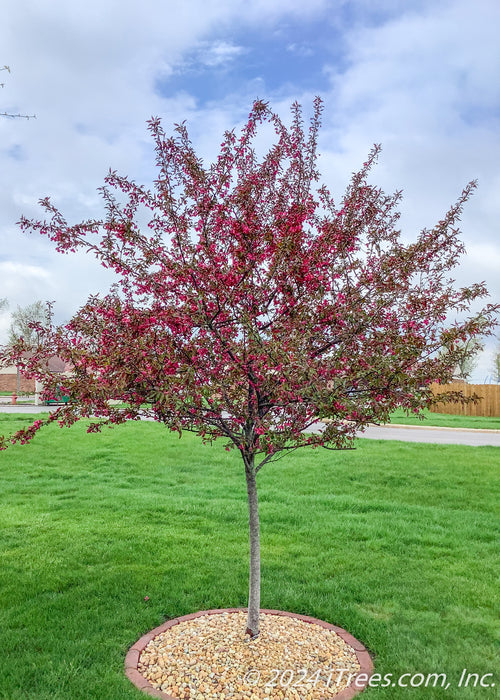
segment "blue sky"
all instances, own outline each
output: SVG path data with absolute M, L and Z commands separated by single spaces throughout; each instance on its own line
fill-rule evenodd
M 248 91 L 252 87 L 256 95 L 274 93 L 287 95 L 294 90 L 324 92 L 329 88 L 328 73 L 322 68 L 332 62 L 340 65 L 343 57 L 341 48 L 342 34 L 324 16 L 308 18 L 304 23 L 288 19 L 279 26 L 270 26 L 260 30 L 254 27 L 247 31 L 237 28 L 218 32 L 218 38 L 214 41 L 206 40 L 185 53 L 179 63 L 172 66 L 172 73 L 158 78 L 156 88 L 160 96 L 167 97 L 182 91 L 196 96 L 198 106 L 202 108 L 238 92 L 244 83 Z
M 97 190 L 110 167 L 146 183 L 154 178 L 152 147 L 146 129 L 146 119 L 159 114 L 165 127 L 185 119 L 196 148 L 207 161 L 215 157 L 224 130 L 242 125 L 255 98 L 267 99 L 284 118 L 295 99 L 309 112 L 315 95 L 323 97 L 325 108 L 320 144 L 322 174 L 331 191 L 341 194 L 352 172 L 361 165 L 373 143 L 382 143 L 383 151 L 372 179 L 387 190 L 404 189 L 401 226 L 408 241 L 440 219 L 468 181 L 477 178 L 480 187 L 464 211 L 462 227 L 467 253 L 457 273 L 458 285 L 486 279 L 493 301 L 500 301 L 500 55 L 497 32 L 500 22 L 500 4 L 495 0 L 405 0 L 308 0 L 185 0 L 181 3 L 166 0 L 89 0 L 79 4 L 57 0 L 6 0 L 0 28 L 1 64 L 9 65 L 12 73 L 0 72 L 0 110 L 38 115 L 35 121 L 0 119 L 0 297 L 7 297 L 12 308 L 39 299 L 55 300 L 58 320 L 66 320 L 93 291 L 106 289 L 111 279 L 87 256 L 60 257 L 49 242 L 21 234 L 15 223 L 21 215 L 39 217 L 38 198 L 49 194 L 71 221 L 99 216 L 102 210 Z M 490 376 L 494 342 L 490 342 L 473 378 L 482 382 Z M 0 342 L 4 340 L 10 314 L 0 314 Z

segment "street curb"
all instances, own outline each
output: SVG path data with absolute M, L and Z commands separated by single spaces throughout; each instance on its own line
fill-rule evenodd
M 376 424 L 370 423 L 369 427 L 392 428 L 401 428 L 406 429 L 446 431 L 458 432 L 481 433 L 489 433 L 496 434 L 500 433 L 499 429 L 469 428 L 452 427 L 446 426 L 416 425 L 394 424 L 390 423 L 384 424 Z
M 125 659 L 125 673 L 129 680 L 140 690 L 150 696 L 167 700 L 179 700 L 172 696 L 153 687 L 139 672 L 137 668 L 141 653 L 154 638 L 180 622 L 188 621 L 202 616 L 227 613 L 248 612 L 244 607 L 201 611 L 173 619 L 166 622 L 142 636 L 129 650 Z M 334 696 L 335 700 L 350 700 L 360 693 L 367 687 L 374 668 L 370 655 L 362 643 L 345 630 L 337 626 L 309 616 L 282 611 L 263 609 L 261 613 L 297 619 L 310 624 L 314 624 L 333 631 L 354 649 L 360 669 L 353 681 L 359 676 L 367 676 L 364 680 L 360 681 L 359 686 L 355 688 L 351 685 Z
M 445 431 L 457 432 L 497 434 L 500 433 L 500 429 L 469 428 L 427 425 L 424 421 L 421 425 L 407 424 L 379 423 L 368 423 L 366 427 L 373 427 L 391 429 L 391 428 L 404 429 L 426 430 Z M 332 421 L 329 419 L 325 418 L 318 422 L 326 425 Z M 357 435 L 362 435 L 361 430 Z

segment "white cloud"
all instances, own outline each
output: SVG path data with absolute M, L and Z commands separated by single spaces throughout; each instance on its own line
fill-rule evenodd
M 296 43 L 292 43 L 286 46 L 286 50 L 291 53 L 296 54 L 302 57 L 308 57 L 314 55 L 314 51 L 311 45 L 303 43 L 298 44 Z
M 487 241 L 498 252 L 499 241 L 495 222 L 500 214 L 498 197 L 500 148 L 498 109 L 500 98 L 497 77 L 500 73 L 500 53 L 497 49 L 496 27 L 500 18 L 500 4 L 484 1 L 475 4 L 459 1 L 428 6 L 418 13 L 413 7 L 380 25 L 358 26 L 345 33 L 344 39 L 348 48 L 343 67 L 327 66 L 333 88 L 327 99 L 327 130 L 321 139 L 327 168 L 335 182 L 345 181 L 346 175 L 361 164 L 373 143 L 382 142 L 383 151 L 372 178 L 389 190 L 404 189 L 403 222 L 406 230 L 417 232 L 420 228 L 433 225 L 456 199 L 468 180 L 478 178 L 479 188 L 465 208 L 463 220 L 464 237 L 467 244 Z M 500 288 L 496 286 L 495 291 L 500 299 Z
M 467 254 L 468 261 L 486 271 L 496 273 L 500 273 L 500 248 L 491 244 L 479 244 L 470 244 Z
M 245 52 L 245 48 L 223 41 L 218 41 L 212 44 L 208 44 L 201 48 L 199 55 L 199 59 L 205 66 L 212 67 L 218 67 L 226 65 Z
M 8 275 L 16 275 L 23 281 L 32 278 L 45 281 L 48 279 L 48 275 L 47 271 L 39 267 L 31 265 L 24 265 L 21 263 L 9 262 L 0 262 L 0 274 L 3 278 Z
M 36 299 L 49 299 L 54 292 L 54 288 L 48 271 L 37 265 L 24 264 L 21 262 L 6 261 L 0 263 L 0 298 L 7 298 L 10 302 L 9 306 L 11 311 L 17 305 L 24 306 Z

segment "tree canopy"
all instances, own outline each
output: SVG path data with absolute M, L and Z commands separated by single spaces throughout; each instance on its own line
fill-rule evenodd
M 279 451 L 307 444 L 346 447 L 358 429 L 370 421 L 383 420 L 397 405 L 415 411 L 433 401 L 429 383 L 448 380 L 465 343 L 491 331 L 493 306 L 462 320 L 448 321 L 453 313 L 465 313 L 473 301 L 487 294 L 483 283 L 457 290 L 448 275 L 464 252 L 457 228 L 461 210 L 476 184 L 470 183 L 442 220 L 432 229 L 422 231 L 415 243 L 404 245 L 397 230 L 399 193 L 387 195 L 366 180 L 380 150 L 376 146 L 359 172 L 354 175 L 338 207 L 325 185 L 317 187 L 316 150 L 321 108 L 319 100 L 308 134 L 303 128 L 300 106 L 295 105 L 289 130 L 264 102 L 256 102 L 241 136 L 226 132 L 218 160 L 207 168 L 197 156 L 183 124 L 168 138 L 156 118 L 149 123 L 156 145 L 158 178 L 151 190 L 111 171 L 102 190 L 107 217 L 70 225 L 48 198 L 41 202 L 51 218 L 47 221 L 21 221 L 22 228 L 48 235 L 65 254 L 81 248 L 93 253 L 103 266 L 114 269 L 120 281 L 107 297 L 92 296 L 67 326 L 44 331 L 38 355 L 25 368 L 34 373 L 42 353 L 58 354 L 75 368 L 66 388 L 75 401 L 65 409 L 68 421 L 86 414 L 116 422 L 147 413 L 177 430 L 192 429 L 209 438 L 226 437 L 230 447 L 245 448 L 269 462 Z M 259 161 L 253 145 L 258 126 L 266 120 L 274 125 L 278 141 Z M 320 417 L 332 420 L 322 435 L 305 435 L 303 431 Z M 127 409 L 110 409 L 109 397 L 127 401 Z M 151 216 L 143 230 L 137 220 L 145 208 Z M 49 389 L 51 377 L 41 376 Z
M 421 232 L 412 244 L 403 243 L 398 226 L 400 193 L 386 194 L 368 180 L 381 148 L 375 147 L 336 205 L 328 188 L 319 182 L 317 146 L 322 107 L 318 98 L 308 129 L 304 125 L 300 105 L 293 105 L 290 127 L 262 101 L 256 101 L 242 133 L 226 132 L 216 162 L 206 166 L 196 153 L 184 123 L 168 136 L 157 117 L 148 124 L 156 149 L 157 177 L 151 189 L 111 171 L 101 191 L 106 216 L 70 225 L 48 197 L 41 202 L 48 218 L 41 221 L 21 219 L 21 229 L 48 236 L 62 254 L 84 249 L 117 274 L 117 283 L 106 296 L 93 295 L 64 327 L 40 327 L 37 351 L 27 358 L 21 341 L 12 352 L 26 374 L 44 382 L 46 399 L 53 395 L 61 381 L 47 370 L 47 357 L 56 355 L 73 367 L 72 375 L 64 379 L 64 391 L 71 401 L 52 415 L 10 438 L 25 443 L 46 423 L 55 420 L 66 426 L 83 417 L 91 417 L 90 432 L 104 425 L 149 416 L 176 431 L 193 430 L 206 440 L 223 438 L 227 448 L 240 450 L 249 484 L 264 465 L 302 446 L 348 449 L 358 431 L 371 422 L 385 421 L 397 406 L 416 413 L 436 401 L 429 384 L 449 381 L 464 344 L 491 332 L 495 308 L 492 304 L 473 314 L 470 305 L 488 294 L 483 283 L 457 289 L 450 274 L 465 251 L 457 230 L 461 212 L 476 183 L 470 182 L 440 222 Z M 257 153 L 259 127 L 266 123 L 274 127 L 275 142 L 261 158 Z M 314 423 L 328 418 L 321 431 L 307 432 Z M 125 405 L 112 406 L 109 399 L 119 399 Z
M 12 312 L 8 336 L 8 341 L 10 345 L 15 345 L 22 337 L 25 349 L 38 347 L 39 343 L 40 326 L 43 328 L 50 325 L 51 316 L 50 311 L 50 306 L 40 300 L 38 300 L 24 307 L 17 306 L 16 310 Z

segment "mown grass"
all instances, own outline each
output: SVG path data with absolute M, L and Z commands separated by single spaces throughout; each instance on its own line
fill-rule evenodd
M 500 416 L 496 417 L 467 416 L 438 413 L 433 413 L 427 410 L 423 411 L 423 420 L 413 415 L 408 416 L 403 409 L 397 409 L 391 416 L 391 423 L 409 425 L 413 425 L 447 427 L 500 430 Z
M 246 606 L 248 542 L 245 482 L 238 454 L 225 452 L 221 446 L 203 446 L 198 438 L 186 433 L 180 440 L 157 424 L 131 423 L 98 435 L 86 435 L 84 424 L 61 430 L 54 426 L 40 433 L 31 445 L 14 447 L 0 454 L 0 699 L 5 700 L 120 700 L 144 697 L 123 675 L 125 652 L 142 634 L 169 618 L 206 608 Z M 359 440 L 357 450 L 339 453 L 321 450 L 297 452 L 261 471 L 259 479 L 262 538 L 262 606 L 309 614 L 345 627 L 371 649 L 378 674 L 446 672 L 451 688 L 368 689 L 363 698 L 492 698 L 498 688 L 498 510 L 500 449 L 491 447 L 476 448 Z M 455 688 L 463 669 L 480 674 L 496 673 L 496 687 L 487 690 Z M 0 415 L 0 433 L 9 432 L 27 420 L 26 415 Z

